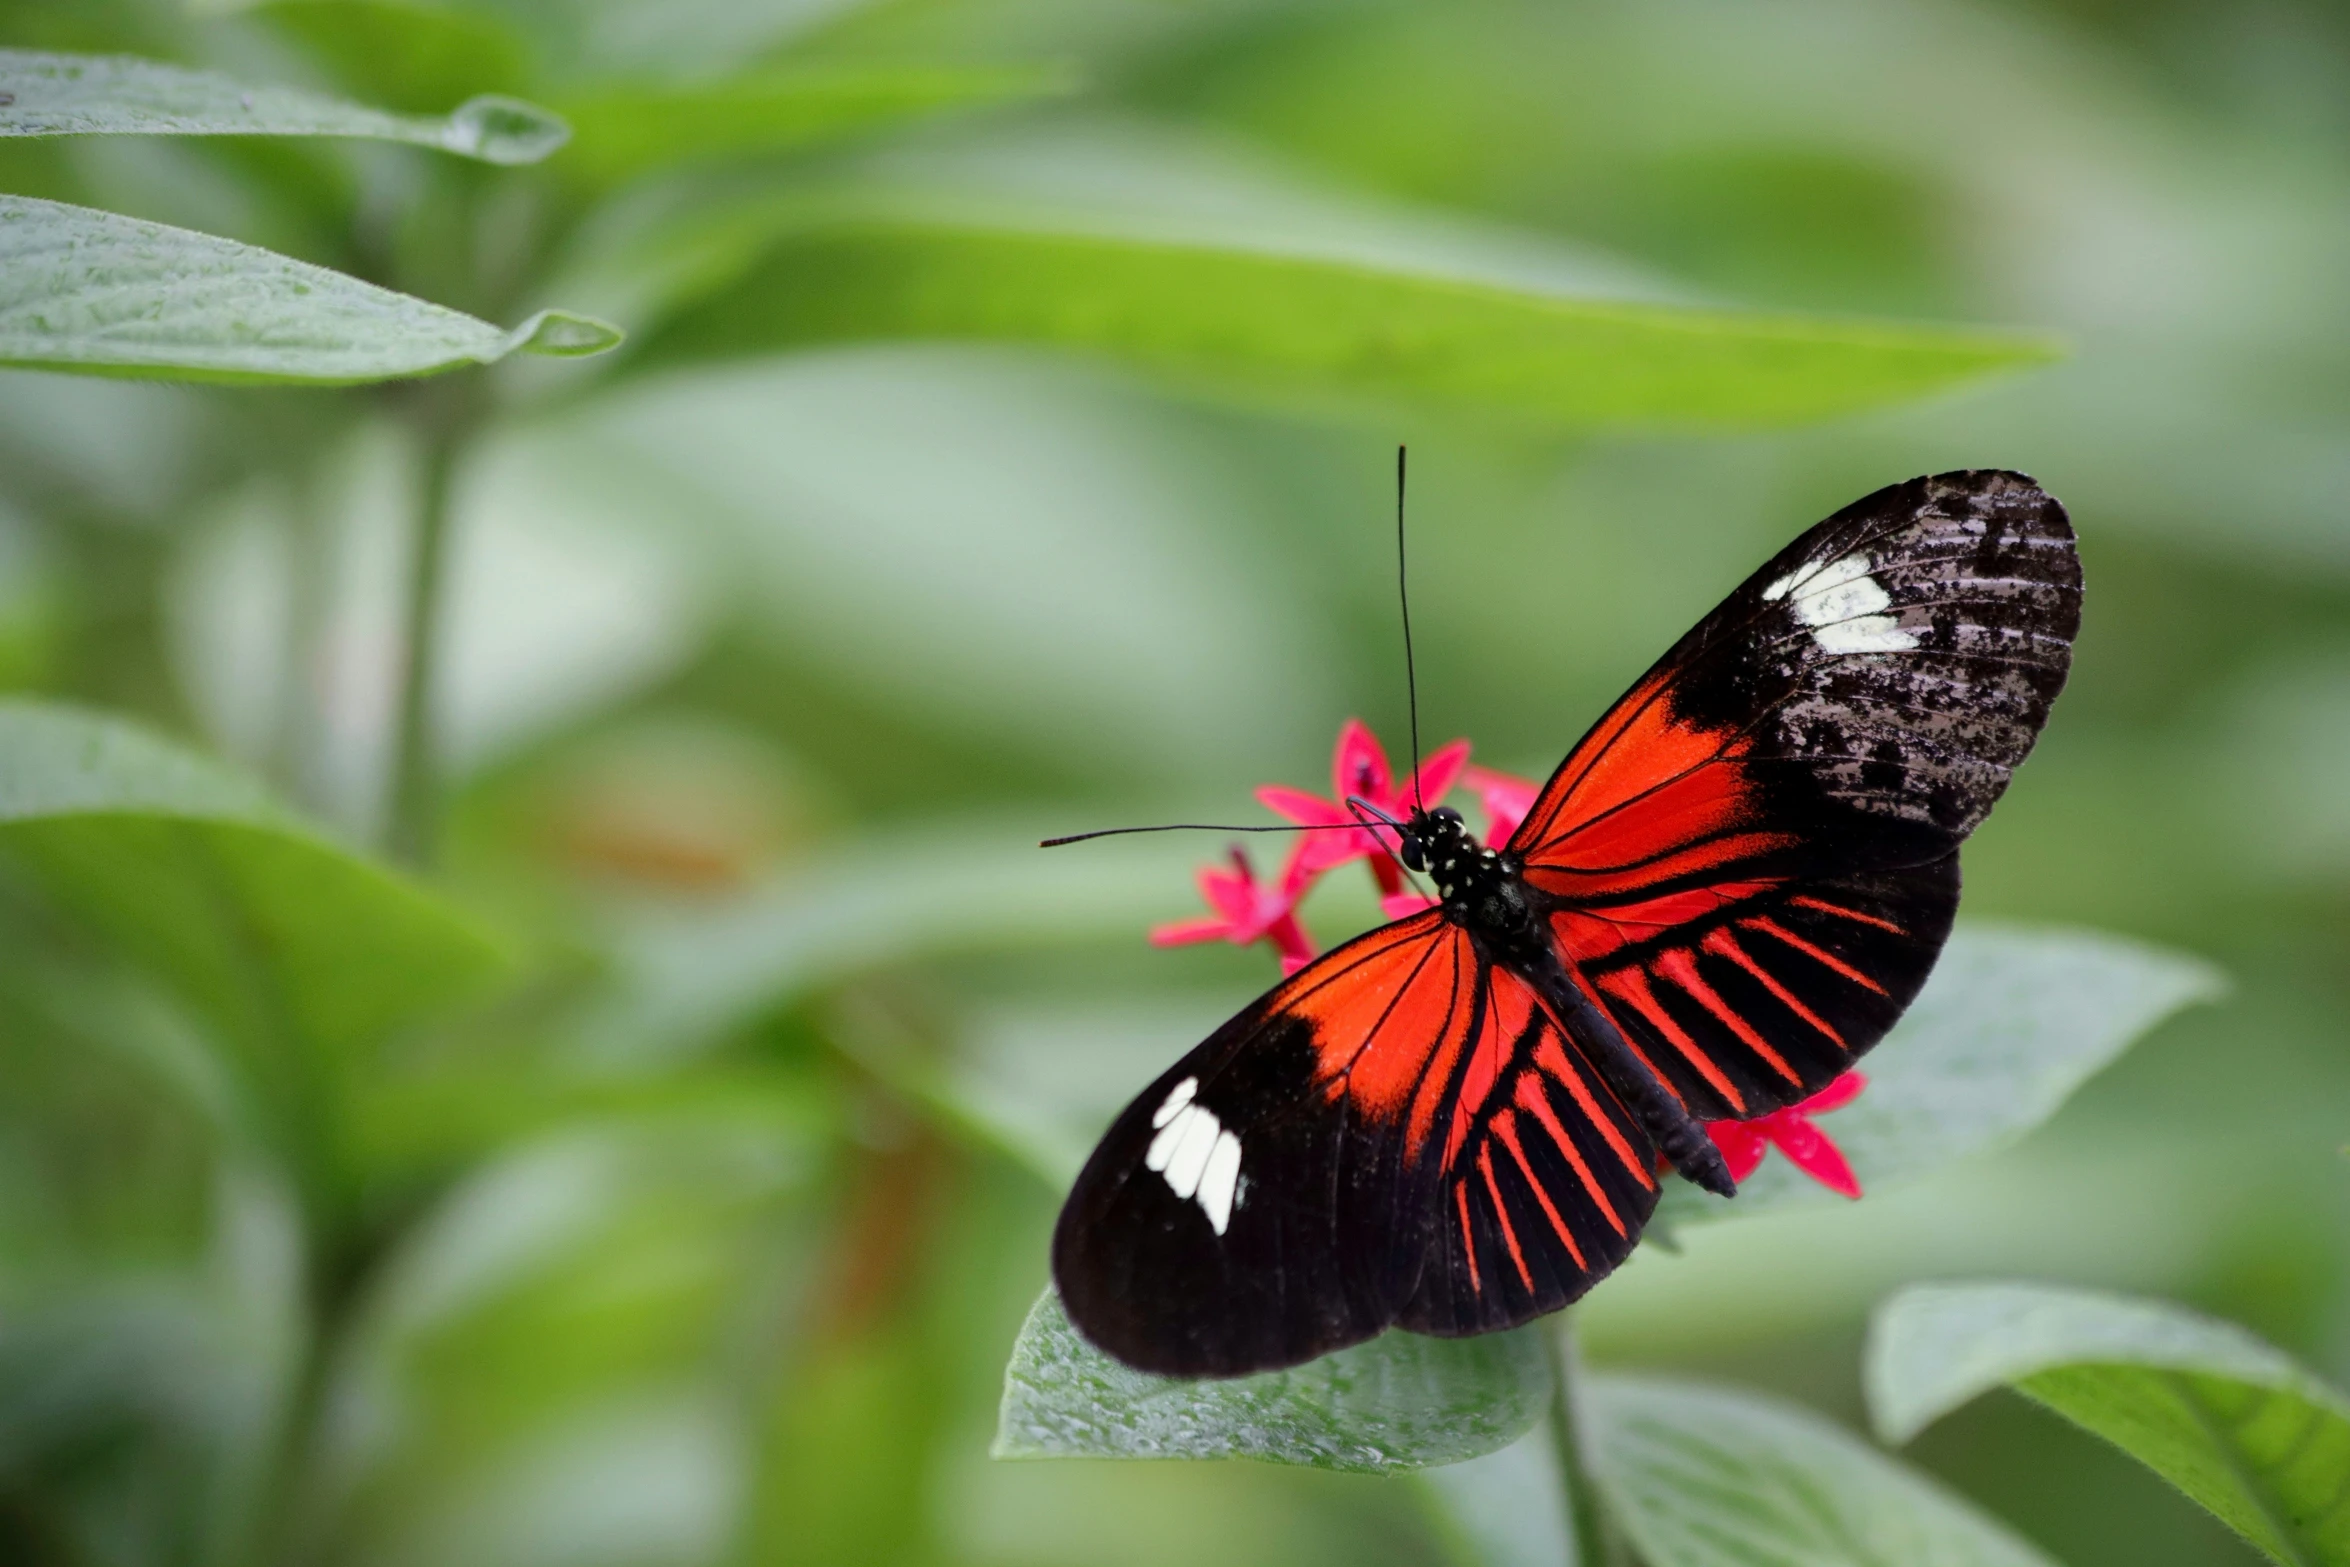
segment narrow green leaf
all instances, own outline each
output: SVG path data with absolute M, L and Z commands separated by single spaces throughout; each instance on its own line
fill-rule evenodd
M 316 834 L 248 782 L 119 720 L 47 704 L 0 702 L 0 846 L 55 895 L 174 987 L 247 1049 L 272 1053 L 261 1069 L 291 1079 L 402 1024 L 475 993 L 505 968 L 506 956 L 485 930 L 408 880 Z
M 497 164 L 526 164 L 540 161 L 562 146 L 570 133 L 558 116 L 519 100 L 487 96 L 471 100 L 446 117 L 395 114 L 290 87 L 247 87 L 219 74 L 124 56 L 88 56 L 0 50 L 0 137 L 108 134 L 153 135 L 322 136 L 402 141 Z
M 1068 73 L 1035 67 L 919 64 L 791 68 L 686 85 L 650 84 L 610 87 L 562 101 L 575 137 L 563 171 L 586 184 L 615 184 L 651 170 L 700 159 L 798 151 L 953 110 L 1033 98 L 1068 90 Z
M 2040 1552 L 1927 1477 L 1876 1451 L 1809 1411 L 1751 1394 L 1673 1381 L 1615 1376 L 1587 1378 L 1584 1414 L 1602 1487 L 1647 1567 L 2050 1567 Z
M 2011 1142 L 2052 1116 L 2076 1089 L 2144 1034 L 2181 1008 L 2222 995 L 2226 984 L 2217 971 L 2196 959 L 2107 934 L 1970 925 L 1956 931 L 1927 985 L 1892 1035 L 1860 1063 L 1870 1085 L 1857 1101 L 1819 1122 L 1848 1157 L 1865 1191 L 1874 1191 Z M 1666 1227 L 1802 1204 L 1843 1201 L 1773 1155 L 1727 1201 L 1672 1181 L 1658 1215 Z
M 1995 1386 L 2011 1386 L 2126 1451 L 2198 1502 L 2277 1562 L 2292 1567 L 2339 1567 L 2350 1562 L 2350 1399 L 2243 1329 L 2157 1302 L 2043 1285 L 1993 1283 L 1916 1286 L 1887 1299 L 1872 1321 L 1865 1376 L 1873 1420 L 1887 1441 L 1905 1441 L 1942 1415 Z
M 1503 1448 L 1534 1425 L 1550 1396 L 1547 1364 L 1530 1330 L 1450 1341 L 1396 1332 L 1287 1371 L 1223 1381 L 1185 1381 L 1136 1372 L 1100 1353 L 1076 1334 L 1049 1288 L 1028 1315 L 1007 1367 L 994 1457 L 1247 1458 L 1345 1471 L 1384 1472 L 1457 1462 Z
M 85 208 L 26 198 L 0 196 L 0 365 L 113 375 L 240 383 L 356 383 L 424 375 L 524 352 L 575 355 L 599 352 L 619 342 L 619 330 L 591 319 L 549 310 L 506 332 L 478 319 L 329 270 L 225 239 Z
M 1364 396 L 1427 401 L 1569 425 L 1744 426 L 1811 420 L 1916 398 L 1977 376 L 2055 358 L 2047 343 L 1989 332 L 1572 298 L 1392 271 L 1324 258 L 953 220 L 946 216 L 844 221 L 781 239 L 746 277 L 669 323 L 647 350 L 653 360 L 726 356 L 868 338 L 1027 342 L 1101 353 L 1216 390 L 1310 401 Z

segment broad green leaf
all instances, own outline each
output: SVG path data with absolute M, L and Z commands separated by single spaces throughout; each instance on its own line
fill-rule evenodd
M 0 50 L 0 137 L 106 134 L 350 137 L 407 142 L 497 164 L 535 164 L 562 146 L 569 132 L 559 118 L 520 100 L 486 96 L 472 99 L 444 117 L 395 114 L 289 87 L 247 87 L 219 74 L 123 56 L 86 56 Z
M 236 1051 L 287 1136 L 323 1136 L 317 1102 L 351 1054 L 398 1026 L 476 994 L 507 966 L 501 948 L 483 929 L 414 884 L 321 836 L 272 803 L 256 786 L 128 724 L 61 706 L 0 703 L 0 849 L 132 958 L 171 984 Z
M 2183 1007 L 2220 996 L 2225 982 L 2212 967 L 2186 956 L 2102 933 L 1966 925 L 1955 932 L 1927 985 L 1893 1033 L 1860 1063 L 1869 1085 L 1855 1102 L 1818 1122 L 1848 1158 L 1865 1191 L 1875 1190 L 2011 1142 L 2053 1115 L 2078 1087 L 2149 1030 Z M 1667 1227 L 1799 1204 L 1842 1201 L 1773 1153 L 1728 1201 L 1708 1195 L 1686 1182 L 1671 1181 L 1658 1217 Z
M 1592 1460 L 1617 1517 L 1648 1567 L 2051 1567 L 2043 1554 L 1933 1480 L 1870 1448 L 1815 1414 L 1773 1399 L 1690 1383 L 1617 1376 L 1586 1378 L 1583 1421 L 1591 1435 Z
M 1418 1476 L 1439 1529 L 1452 1539 L 1461 1555 L 1483 1567 L 1599 1567 L 1578 1563 L 1575 1538 L 1565 1511 L 1560 1472 L 1549 1423 L 1540 1423 L 1508 1447 L 1466 1462 L 1430 1468 Z
M 252 8 L 254 14 L 297 41 L 345 86 L 402 111 L 431 114 L 470 97 L 519 93 L 529 78 L 526 42 L 501 20 L 477 11 L 398 0 L 278 0 Z
M 617 329 L 585 317 L 545 310 L 507 332 L 470 316 L 275 253 L 216 237 L 76 206 L 19 197 L 0 197 L 0 365 L 112 375 L 239 383 L 359 383 L 422 375 L 500 359 L 516 351 L 567 356 L 599 353 L 620 341 Z
M 1293 1369 L 1229 1380 L 1178 1380 L 1137 1372 L 1096 1351 L 1072 1328 L 1050 1288 L 1029 1313 L 1007 1366 L 994 1457 L 1247 1458 L 1347 1471 L 1384 1472 L 1457 1462 L 1501 1449 L 1528 1430 L 1542 1413 L 1551 1390 L 1547 1363 L 1531 1329 L 1451 1341 L 1395 1332 Z
M 614 184 L 654 169 L 699 159 L 797 151 L 956 109 L 1024 99 L 1067 90 L 1066 73 L 1030 67 L 935 64 L 904 64 L 776 70 L 686 85 L 648 84 L 609 87 L 561 101 L 575 138 L 562 170 L 583 183 Z
M 2350 1399 L 2244 1329 L 2161 1303 L 2054 1286 L 1993 1283 L 1914 1286 L 1887 1299 L 1873 1320 L 1865 1373 L 1873 1420 L 1887 1441 L 1905 1441 L 1948 1411 L 1999 1385 L 2011 1386 L 2138 1458 L 2285 1567 L 2335 1567 L 2350 1563 Z

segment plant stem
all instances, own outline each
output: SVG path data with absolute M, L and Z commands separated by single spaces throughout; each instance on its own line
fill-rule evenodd
M 1553 1396 L 1547 1421 L 1574 1550 L 1574 1567 L 1625 1567 L 1627 1554 L 1605 1506 L 1586 1454 L 1583 1432 L 1578 1416 L 1581 1368 L 1571 1312 L 1560 1312 L 1553 1327 L 1542 1335 L 1553 1373 Z
M 411 542 L 391 768 L 392 789 L 387 846 L 398 857 L 418 866 L 430 861 L 436 844 L 440 781 L 432 734 L 435 689 L 440 670 L 438 638 L 443 622 L 454 475 L 474 432 L 480 371 L 452 375 L 446 383 L 421 389 L 423 445 L 415 528 Z

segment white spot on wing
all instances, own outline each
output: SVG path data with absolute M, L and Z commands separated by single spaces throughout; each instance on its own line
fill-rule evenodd
M 1218 1236 L 1224 1233 L 1243 1184 L 1240 1173 L 1242 1152 L 1239 1140 L 1205 1106 L 1195 1102 L 1197 1078 L 1187 1078 L 1176 1085 L 1152 1117 L 1158 1131 L 1145 1153 L 1144 1167 L 1163 1176 L 1178 1199 L 1196 1200 Z
M 1153 1116 L 1153 1127 L 1164 1127 L 1195 1095 L 1197 1087 L 1197 1077 L 1187 1077 L 1174 1086 Z
M 1196 1193 L 1196 1198 L 1215 1232 L 1220 1235 L 1225 1232 L 1235 1200 L 1241 1159 L 1241 1144 L 1228 1130 L 1218 1134 Z
M 1855 552 L 1823 564 L 1801 568 L 1768 584 L 1761 595 L 1767 602 L 1787 598 L 1790 611 L 1800 623 L 1812 629 L 1812 635 L 1823 650 L 1832 653 L 1898 652 L 1914 650 L 1918 644 L 1915 634 L 1902 628 L 1895 617 L 1882 613 L 1891 607 L 1891 595 L 1870 575 L 1871 563 L 1865 554 Z
M 1191 1106 L 1183 1118 L 1184 1128 L 1173 1148 L 1163 1175 L 1178 1198 L 1190 1199 L 1195 1195 L 1221 1129 L 1217 1118 L 1203 1107 Z

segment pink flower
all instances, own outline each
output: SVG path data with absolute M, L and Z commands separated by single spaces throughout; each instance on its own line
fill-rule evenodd
M 1438 906 L 1438 900 L 1413 889 L 1382 897 L 1381 906 L 1383 916 L 1390 921 L 1403 919 L 1413 914 Z
M 1734 1180 L 1743 1182 L 1761 1162 L 1769 1146 L 1776 1146 L 1797 1168 L 1831 1190 L 1856 1200 L 1863 1192 L 1845 1156 L 1811 1118 L 1847 1106 L 1864 1089 L 1867 1079 L 1857 1071 L 1847 1071 L 1822 1091 L 1797 1104 L 1748 1121 L 1710 1122 L 1704 1127 L 1722 1153 Z
M 1364 724 L 1351 718 L 1341 730 L 1333 760 L 1333 797 L 1326 798 L 1276 784 L 1258 789 L 1259 802 L 1291 821 L 1312 827 L 1341 827 L 1357 820 L 1344 804 L 1350 796 L 1360 798 L 1399 819 L 1407 818 L 1418 803 L 1435 806 L 1456 783 L 1471 751 L 1468 742 L 1455 740 L 1424 759 L 1415 779 L 1395 780 L 1384 749 Z M 1356 858 L 1368 858 L 1382 894 L 1390 897 L 1404 891 L 1403 873 L 1389 851 L 1392 835 L 1357 827 L 1352 831 L 1317 831 L 1301 834 L 1283 876 L 1283 886 L 1297 892 L 1325 872 Z
M 1472 765 L 1461 770 L 1460 782 L 1479 796 L 1480 802 L 1488 817 L 1488 825 L 1481 841 L 1485 846 L 1498 848 L 1505 843 L 1532 807 L 1540 792 L 1540 785 L 1523 778 Z
M 1168 946 L 1222 939 L 1244 946 L 1260 939 L 1269 940 L 1279 955 L 1285 975 L 1295 972 L 1313 959 L 1315 950 L 1295 916 L 1295 901 L 1300 888 L 1292 888 L 1286 879 L 1277 887 L 1258 884 L 1246 853 L 1237 847 L 1231 851 L 1232 871 L 1206 866 L 1198 873 L 1198 887 L 1214 915 L 1155 926 L 1149 935 L 1153 945 Z

